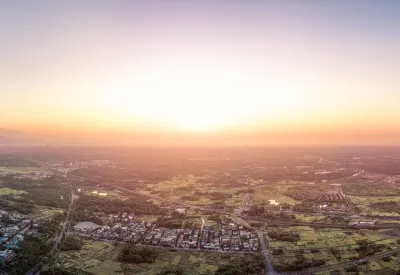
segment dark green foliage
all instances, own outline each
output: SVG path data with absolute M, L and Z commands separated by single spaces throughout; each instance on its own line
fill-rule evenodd
M 336 259 L 340 260 L 341 258 L 341 254 L 339 250 L 335 248 L 330 248 L 330 252 L 336 257 Z
M 122 262 L 139 264 L 142 263 L 154 263 L 157 257 L 157 253 L 155 248 L 139 247 L 132 245 L 126 245 L 122 250 L 118 256 L 118 261 Z
M 302 270 L 310 268 L 315 267 L 321 266 L 325 264 L 324 260 L 306 261 L 306 260 L 303 255 L 298 255 L 296 256 L 297 260 L 294 263 L 282 265 L 277 265 L 274 267 L 276 271 L 281 272 L 289 272 Z
M 263 218 L 269 220 L 295 220 L 296 218 L 294 214 L 289 214 L 281 212 L 279 213 L 268 211 L 263 207 L 265 206 L 259 206 L 253 205 L 249 210 L 244 213 L 248 215 L 248 216 L 253 217 Z
M 176 220 L 172 218 L 163 217 L 159 217 L 156 222 L 156 224 L 160 227 L 170 228 L 174 228 L 177 229 L 182 227 L 182 219 L 176 219 Z
M 14 274 L 23 274 L 28 271 L 31 267 L 35 266 L 41 259 L 44 256 L 50 251 L 51 247 L 44 239 L 35 238 L 35 237 L 26 236 L 20 247 L 17 250 L 17 254 L 16 263 L 13 269 Z
M 281 248 L 274 248 L 272 251 L 272 255 L 282 255 L 284 254 L 284 250 Z
M 156 275 L 183 275 L 185 274 L 182 268 L 178 267 L 169 266 L 164 268 Z
M 359 253 L 360 258 L 366 257 L 382 251 L 386 246 L 381 244 L 377 244 L 368 240 L 360 240 L 356 242 L 359 246 L 360 247 L 355 250 Z
M 51 220 L 40 223 L 39 227 L 37 228 L 38 232 L 49 236 L 52 236 L 57 232 L 59 225 L 63 219 L 63 215 L 60 214 L 55 216 Z
M 247 259 L 243 259 L 232 261 L 228 264 L 220 266 L 214 274 L 215 275 L 240 275 L 261 274 L 265 274 L 265 270 L 266 266 L 264 260 L 260 255 L 257 255 L 253 257 L 255 258 Z
M 344 192 L 348 195 L 363 196 L 396 196 L 400 195 L 400 189 L 397 188 L 389 185 L 383 185 L 379 183 L 373 183 L 365 181 L 361 182 L 353 183 L 347 183 L 342 185 L 342 188 Z
M 53 267 L 49 269 L 50 270 L 40 272 L 41 275 L 89 275 L 93 273 L 86 272 L 81 270 L 71 269 L 67 270 L 54 267 Z
M 133 213 L 137 215 L 144 214 L 142 215 L 151 214 L 165 214 L 165 211 L 161 209 L 157 206 L 151 203 L 144 201 L 138 201 L 132 198 L 123 201 L 118 199 L 106 198 L 100 198 L 93 196 L 80 196 L 79 201 L 78 199 L 75 207 L 76 211 L 86 211 L 90 209 L 91 212 L 102 212 L 106 214 L 110 214 L 122 212 Z
M 62 251 L 77 250 L 79 251 L 81 248 L 83 244 L 81 239 L 78 236 L 68 235 L 65 240 L 62 244 L 61 249 Z
M 1 179 L 5 188 L 6 187 L 25 191 L 28 193 L 22 195 L 22 198 L 9 197 L 8 199 L 19 203 L 29 203 L 33 204 L 46 206 L 51 207 L 66 208 L 68 206 L 69 196 L 70 192 L 64 178 L 56 175 L 37 181 L 29 179 L 20 179 L 16 180 L 13 175 L 5 175 Z M 63 195 L 64 199 L 62 200 L 60 199 L 60 195 Z
M 300 235 L 297 233 L 291 232 L 287 232 L 281 231 L 283 232 L 274 231 L 270 231 L 272 232 L 268 232 L 268 235 L 271 239 L 279 241 L 290 242 L 296 242 L 300 241 Z
M 6 201 L 6 199 L 11 199 L 11 197 L 8 198 L 4 197 L 4 200 L 0 200 L 0 209 L 7 211 L 16 211 L 22 214 L 26 215 L 32 213 L 34 209 L 34 204 L 30 203 L 12 202 Z
M 400 213 L 400 202 L 391 201 L 388 201 L 384 202 L 379 202 L 368 205 L 373 209 L 378 211 L 387 212 L 393 212 Z

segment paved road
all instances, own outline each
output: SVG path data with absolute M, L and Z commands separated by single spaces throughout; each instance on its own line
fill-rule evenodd
M 372 226 L 366 225 L 360 225 L 354 226 L 346 224 L 341 224 L 319 223 L 310 223 L 291 221 L 269 220 L 264 219 L 256 217 L 246 217 L 246 220 L 253 221 L 261 222 L 265 222 L 272 226 L 306 226 L 324 228 L 333 228 L 356 229 L 387 229 L 400 228 L 400 224 L 399 223 L 395 224 L 377 224 Z
M 358 215 L 354 208 L 352 203 L 348 198 L 343 191 L 341 187 L 339 187 L 339 191 L 342 196 L 345 200 L 347 204 L 347 205 L 351 212 L 353 216 L 358 216 Z
M 266 271 L 266 275 L 270 275 L 275 274 L 272 264 L 268 248 L 263 232 L 259 231 L 261 230 L 256 230 L 258 236 L 261 243 L 262 249 L 262 253 L 264 256 L 266 261 L 267 267 Z
M 311 268 L 303 271 L 290 273 L 286 273 L 284 274 L 293 275 L 305 275 L 318 273 L 322 272 L 340 270 L 346 268 L 354 267 L 358 265 L 359 264 L 376 261 L 386 257 L 389 257 L 396 254 L 400 253 L 400 248 L 390 251 L 389 251 L 373 254 L 375 255 L 368 256 L 359 260 L 351 261 L 349 261 L 337 264 L 331 265 L 327 265 L 319 267 Z
M 70 202 L 66 217 L 65 217 L 64 221 L 60 223 L 61 228 L 62 228 L 54 238 L 54 243 L 52 248 L 48 254 L 49 258 L 56 258 L 57 255 L 59 251 L 59 245 L 61 248 L 62 237 L 68 232 L 69 228 L 69 221 L 71 212 L 73 208 L 74 203 L 77 198 L 77 197 L 74 192 L 74 190 L 72 186 L 68 177 L 67 173 L 63 174 L 67 182 L 70 193 Z M 58 174 L 60 173 L 59 171 L 46 166 L 42 162 L 31 159 L 31 160 L 48 169 Z M 37 265 L 30 270 L 27 274 L 33 274 L 34 271 L 38 269 L 39 263 Z M 42 269 L 35 273 L 36 275 L 40 274 L 41 271 L 47 269 L 49 265 L 47 263 Z
M 65 219 L 61 224 L 62 229 L 60 231 L 56 236 L 54 242 L 53 246 L 49 254 L 52 259 L 56 259 L 58 255 L 60 248 L 62 244 L 62 239 L 64 235 L 66 237 L 70 227 L 70 225 L 69 221 L 71 212 L 75 201 L 77 197 L 76 196 L 68 178 L 67 173 L 63 175 L 66 178 L 67 182 L 70 192 L 70 203 L 67 214 Z M 36 273 L 36 275 L 39 275 L 41 271 L 46 270 L 50 267 L 48 262 L 43 268 Z
M 199 210 L 212 212 L 224 215 L 228 215 L 235 218 L 236 222 L 239 224 L 247 225 L 245 226 L 252 228 L 249 224 L 240 217 L 240 215 L 234 215 L 233 213 L 229 212 L 222 211 L 211 208 L 206 207 L 196 206 L 182 202 L 172 201 L 154 196 L 150 195 L 145 195 L 151 198 L 156 199 L 168 203 L 184 206 L 190 208 Z M 288 222 L 272 221 L 272 223 L 282 225 L 292 225 L 324 227 L 339 228 L 350 228 L 357 229 L 357 227 L 347 225 L 333 224 L 316 224 L 310 223 Z M 273 269 L 271 262 L 270 256 L 266 242 L 264 236 L 261 231 L 257 230 L 257 233 L 260 239 L 262 247 L 262 252 L 266 260 L 267 266 L 267 274 L 277 274 Z M 104 185 L 127 192 L 142 195 L 144 195 L 136 191 L 106 183 L 95 180 L 88 179 L 79 177 L 81 179 L 90 181 Z M 333 269 L 342 268 L 347 265 L 353 264 L 351 262 L 337 265 L 337 267 L 327 266 L 323 266 L 318 268 L 318 270 L 329 270 Z M 382 228 L 393 228 L 400 227 L 399 224 L 390 224 L 386 225 L 382 225 Z M 311 274 L 309 273 L 293 273 L 296 274 Z M 271 222 L 270 220 L 265 222 Z

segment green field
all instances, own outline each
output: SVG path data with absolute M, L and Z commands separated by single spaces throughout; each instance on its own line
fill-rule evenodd
M 373 197 L 378 196 L 400 196 L 400 190 L 397 186 L 393 186 L 386 183 L 370 182 L 360 182 L 356 183 L 346 183 L 342 184 L 342 188 L 344 192 L 348 195 L 355 196 L 369 196 Z
M 299 222 L 307 222 L 305 223 L 313 222 L 317 223 L 319 222 L 324 223 L 322 222 L 327 222 L 327 223 L 331 222 L 331 221 L 328 216 L 320 215 L 315 215 L 299 214 L 295 214 L 296 218 Z
M 236 208 L 240 206 L 246 192 L 246 186 L 234 188 L 223 188 L 218 184 L 213 182 L 207 177 L 196 177 L 192 175 L 187 175 L 183 176 L 179 176 L 175 177 L 171 180 L 161 182 L 153 184 L 149 184 L 138 192 L 144 195 L 149 195 L 153 197 L 152 202 L 159 204 L 160 200 L 177 201 L 200 206 L 206 206 L 215 205 L 219 207 L 222 205 L 232 208 Z
M 399 274 L 400 270 L 400 261 L 399 257 L 393 256 L 388 258 L 368 263 L 361 265 L 358 267 L 358 271 L 361 275 L 362 273 L 366 274 L 375 274 L 388 275 L 392 275 Z
M 173 252 L 162 249 L 158 249 L 159 254 L 155 263 L 151 264 L 144 263 L 142 264 L 134 264 L 121 263 L 115 260 L 122 246 L 115 247 L 113 243 L 101 242 L 89 240 L 85 240 L 81 251 L 71 251 L 61 252 L 57 262 L 61 268 L 67 269 L 72 268 L 95 274 L 103 275 L 118 274 L 156 275 L 166 268 L 174 267 L 183 269 L 184 274 L 190 274 L 197 275 L 211 273 L 215 272 L 220 265 L 225 264 L 240 258 L 247 257 L 253 257 L 240 254 L 225 254 L 215 253 L 193 252 Z
M 33 212 L 34 213 L 29 214 L 28 217 L 34 220 L 48 220 L 54 217 L 56 215 L 65 213 L 64 212 L 64 210 L 59 208 L 53 208 L 42 206 L 36 206 Z
M 400 196 L 374 196 L 376 197 L 368 196 L 369 197 L 361 196 L 348 196 L 349 199 L 360 209 L 361 213 L 361 214 L 372 215 L 396 216 L 400 215 L 399 213 L 395 211 L 393 212 L 389 212 L 379 211 L 379 209 L 374 209 L 371 205 L 375 203 L 384 202 L 399 202 L 400 204 Z
M 27 194 L 27 192 L 22 190 L 18 190 L 9 188 L 0 188 L 0 197 L 3 196 L 10 196 L 16 199 L 22 198 L 21 197 L 20 195 Z
M 46 168 L 38 167 L 0 167 L 0 175 L 17 174 L 27 174 L 38 173 L 51 174 L 51 171 L 47 170 Z
M 291 232 L 300 235 L 299 240 L 294 242 L 275 240 L 271 239 L 270 244 L 271 251 L 278 249 L 282 249 L 284 254 L 276 255 L 271 255 L 274 265 L 291 264 L 295 263 L 297 255 L 303 255 L 305 259 L 311 261 L 320 260 L 324 260 L 326 264 L 336 264 L 342 261 L 346 261 L 355 258 L 359 258 L 359 254 L 356 249 L 360 247 L 356 242 L 362 240 L 367 240 L 376 244 L 381 244 L 386 246 L 385 250 L 398 248 L 397 239 L 381 234 L 381 231 L 364 230 L 352 231 L 346 231 L 339 229 L 317 229 L 301 226 L 303 227 L 289 227 L 269 228 L 268 231 Z
M 280 183 L 269 186 L 264 186 L 256 189 L 256 191 L 253 196 L 254 204 L 257 205 L 270 205 L 269 199 L 270 200 L 274 200 L 279 203 L 286 203 L 290 205 L 294 205 L 300 202 L 284 194 L 290 186 L 283 183 Z

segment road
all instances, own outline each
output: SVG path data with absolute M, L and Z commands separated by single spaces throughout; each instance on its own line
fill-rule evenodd
M 69 221 L 71 212 L 75 201 L 77 197 L 75 194 L 67 175 L 65 172 L 64 177 L 66 178 L 67 182 L 70 192 L 70 202 L 68 210 L 66 217 L 62 223 L 60 224 L 62 228 L 58 234 L 56 235 L 53 246 L 50 252 L 49 253 L 49 258 L 53 260 L 57 258 L 60 248 L 62 245 L 63 236 L 65 236 L 66 237 L 70 227 L 70 225 Z M 36 274 L 36 275 L 40 274 L 41 271 L 46 270 L 48 269 L 49 265 L 49 263 L 48 263 L 41 268 Z
M 265 222 L 272 226 L 306 226 L 322 228 L 332 228 L 355 229 L 387 229 L 400 228 L 400 224 L 376 224 L 371 226 L 367 225 L 360 225 L 354 226 L 346 224 L 342 224 L 320 223 L 311 223 L 301 222 L 291 221 L 269 220 L 263 219 L 255 217 L 246 217 L 246 220 L 250 221 Z
M 71 184 L 67 173 L 63 174 L 67 182 L 70 193 L 70 202 L 66 217 L 65 217 L 64 221 L 60 223 L 61 228 L 62 228 L 54 238 L 54 243 L 52 247 L 52 248 L 48 254 L 49 259 L 54 259 L 56 258 L 59 251 L 59 247 L 61 247 L 62 243 L 62 239 L 64 235 L 66 236 L 69 229 L 69 225 L 70 225 L 69 221 L 70 217 L 73 207 L 75 201 L 76 201 L 77 197 Z M 46 166 L 42 162 L 34 160 L 31 159 L 31 160 L 48 169 L 58 174 L 60 173 L 59 171 Z M 39 262 L 37 265 L 30 270 L 27 274 L 32 274 L 38 269 L 39 265 Z M 35 273 L 37 275 L 43 270 L 45 270 L 48 268 L 49 264 L 47 263 L 44 267 Z
M 259 239 L 261 243 L 262 249 L 262 254 L 264 255 L 267 266 L 266 273 L 266 275 L 269 275 L 276 274 L 273 268 L 269 252 L 267 243 L 266 242 L 263 232 L 257 229 L 256 231 Z
M 242 219 L 241 215 L 236 215 L 232 213 L 218 210 L 211 208 L 199 206 L 196 206 L 182 202 L 172 201 L 154 196 L 150 195 L 145 195 L 151 198 L 168 203 L 187 207 L 188 208 L 205 211 L 207 211 L 230 216 L 239 224 L 241 224 L 247 227 L 252 228 L 247 222 Z M 277 225 L 284 225 L 291 226 L 291 225 L 323 227 L 342 228 L 348 228 L 359 229 L 359 228 L 347 225 L 333 224 L 321 224 L 307 223 L 291 222 L 269 221 L 264 222 L 270 222 Z M 268 248 L 266 241 L 262 232 L 256 229 L 261 243 L 262 248 L 262 252 L 266 260 L 267 266 L 266 274 L 277 274 L 273 269 Z M 88 179 L 80 177 L 78 178 L 81 179 L 90 181 L 107 186 L 130 193 L 144 195 L 136 191 L 106 183 L 95 180 Z M 337 267 L 327 266 L 323 266 L 318 268 L 318 270 L 330 270 L 333 268 L 342 268 L 346 265 L 350 265 L 352 263 L 345 263 L 337 265 Z M 385 225 L 380 225 L 379 228 L 395 228 L 400 227 L 400 224 L 389 224 Z M 246 196 L 242 206 L 248 203 L 248 197 Z M 296 274 L 310 274 L 308 273 L 293 273 Z M 367 227 L 370 228 L 378 228 L 377 226 L 375 227 Z M 72 193 L 71 197 L 74 197 Z M 68 221 L 70 209 L 68 215 Z M 72 200 L 71 207 L 73 203 Z
M 339 191 L 342 196 L 345 200 L 347 204 L 347 205 L 351 212 L 353 216 L 358 216 L 358 215 L 355 210 L 351 202 L 344 193 L 341 187 L 339 187 Z
M 289 273 L 285 273 L 285 274 L 292 275 L 305 275 L 318 273 L 323 272 L 339 270 L 356 266 L 359 264 L 376 261 L 386 257 L 389 257 L 396 254 L 400 253 L 400 248 L 390 251 L 383 252 L 372 255 L 359 260 L 353 261 L 349 261 L 337 264 L 318 267 L 312 268 L 298 272 Z

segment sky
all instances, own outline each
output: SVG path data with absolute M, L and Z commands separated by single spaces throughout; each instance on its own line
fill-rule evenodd
M 400 144 L 400 15 L 400 2 L 380 0 L 349 1 L 297 0 L 275 1 L 167 0 L 99 1 L 16 1 L 0 2 L 0 128 L 18 130 L 31 135 L 71 143 L 200 144 Z

